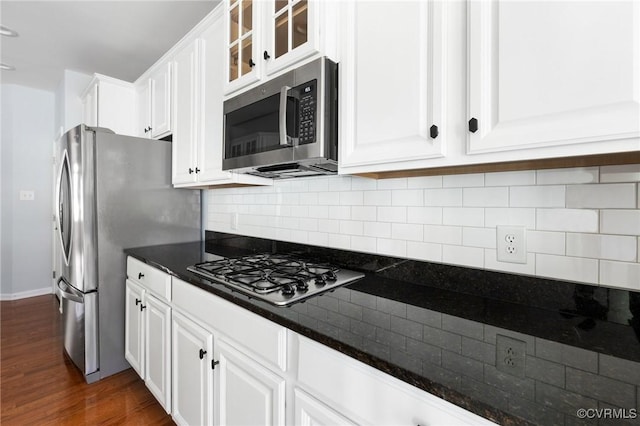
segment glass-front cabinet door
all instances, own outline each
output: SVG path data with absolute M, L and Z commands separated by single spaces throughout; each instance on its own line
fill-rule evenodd
M 265 12 L 266 28 L 268 34 L 265 52 L 269 57 L 266 64 L 266 70 L 267 74 L 277 71 L 297 61 L 314 53 L 318 50 L 316 44 L 318 36 L 313 32 L 318 30 L 317 20 L 314 14 L 319 6 L 317 1 L 297 0 L 275 0 L 266 4 L 269 9 Z
M 259 38 L 256 32 L 256 19 L 260 6 L 260 2 L 251 0 L 227 0 L 227 47 L 226 92 L 230 92 L 253 82 L 259 79 L 261 62 L 257 58 Z

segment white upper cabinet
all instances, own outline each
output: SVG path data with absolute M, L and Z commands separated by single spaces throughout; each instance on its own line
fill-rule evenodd
M 142 137 L 155 138 L 161 138 L 171 133 L 172 113 L 172 93 L 171 88 L 172 80 L 171 76 L 172 72 L 172 65 L 171 61 L 167 61 L 156 68 L 150 75 L 148 79 L 144 79 L 138 87 L 138 135 Z
M 228 94 L 267 77 L 313 55 L 323 54 L 333 57 L 335 49 L 335 19 L 333 2 L 298 0 L 268 0 L 264 1 L 244 0 L 225 0 L 225 71 L 225 84 L 224 93 Z
M 441 157 L 445 155 L 446 141 L 444 79 L 446 75 L 445 46 L 443 35 L 447 4 L 443 2 L 414 1 L 410 2 L 379 1 L 375 2 L 350 1 L 341 3 L 340 102 L 340 172 L 361 171 L 352 168 L 368 166 L 367 171 L 386 170 L 397 167 L 403 162 Z
M 640 142 L 628 140 L 640 136 L 640 3 L 636 1 L 605 2 L 579 1 L 518 2 L 489 0 L 468 2 L 468 117 L 470 128 L 467 153 L 489 152 L 564 145 L 565 150 L 557 153 L 568 155 L 600 153 L 640 148 Z M 588 147 L 587 143 L 595 141 L 606 142 Z
M 213 15 L 207 26 L 188 44 L 176 53 L 173 60 L 173 97 L 174 113 L 172 145 L 172 181 L 175 186 L 183 187 L 194 186 L 198 187 L 225 184 L 254 184 L 271 185 L 273 181 L 249 175 L 241 175 L 222 170 L 223 144 L 223 82 L 220 77 L 224 71 L 222 58 L 224 54 L 223 33 L 224 28 L 220 12 Z
M 84 125 L 107 128 L 118 134 L 136 136 L 135 109 L 135 102 L 136 94 L 133 84 L 120 80 L 98 74 L 95 74 L 88 87 L 82 95 Z

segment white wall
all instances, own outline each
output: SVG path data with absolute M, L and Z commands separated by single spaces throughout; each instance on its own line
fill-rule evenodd
M 54 136 L 55 104 L 54 93 L 13 85 L 2 84 L 1 89 L 2 117 L 1 168 L 2 187 L 1 206 L 1 265 L 0 299 L 18 298 L 51 292 L 52 247 L 52 161 Z M 34 201 L 19 201 L 19 190 L 34 190 L 35 196 Z
M 207 190 L 208 210 L 205 229 L 408 258 L 630 289 L 640 290 L 640 164 L 635 165 L 442 176 L 377 180 L 346 176 L 324 177 L 276 181 L 272 187 L 253 187 Z M 527 229 L 528 256 L 526 265 L 496 261 L 496 225 L 521 225 Z M 239 228 L 231 230 L 231 216 L 239 213 Z
M 64 76 L 56 90 L 55 131 L 55 135 L 56 139 L 70 129 L 78 125 L 83 123 L 83 106 L 80 96 L 87 88 L 93 76 L 69 70 L 64 70 Z

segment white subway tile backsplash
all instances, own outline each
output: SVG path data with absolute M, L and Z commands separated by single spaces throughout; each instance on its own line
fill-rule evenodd
M 463 227 L 462 232 L 462 245 L 469 247 L 496 248 L 496 228 L 485 228 Z
M 533 231 L 527 231 L 527 251 L 536 253 L 540 253 L 560 255 L 565 255 L 565 233 L 561 232 Z
M 505 225 L 516 226 L 523 226 L 528 229 L 535 229 L 536 220 L 536 213 L 534 208 L 485 208 L 485 227 L 493 227 Z
M 521 187 L 511 187 L 509 197 L 510 195 L 509 205 L 512 207 L 565 207 L 565 186 L 525 186 Z
M 392 238 L 397 240 L 416 241 L 423 241 L 423 225 L 409 224 L 393 223 L 391 233 Z
M 355 205 L 363 205 L 364 195 L 362 191 L 344 191 L 339 193 L 340 205 L 354 206 Z
M 322 192 L 318 193 L 318 204 L 321 205 L 339 205 L 340 203 L 340 193 L 338 192 Z
M 411 189 L 409 190 L 394 190 L 392 193 L 392 206 L 424 206 L 424 191 L 420 189 Z
M 378 221 L 383 222 L 394 222 L 407 223 L 407 207 L 377 207 L 377 215 Z
M 362 177 L 354 176 L 352 178 L 352 190 L 377 190 L 377 180 L 373 179 L 366 178 Z
M 335 248 L 349 250 L 351 245 L 351 237 L 347 235 L 337 234 L 328 234 L 328 243 L 330 247 Z
M 460 188 L 465 187 L 479 187 L 484 186 L 484 174 L 478 173 L 480 174 L 471 174 L 451 175 L 447 175 L 443 176 L 443 188 L 452 187 L 456 187 Z
M 559 184 L 578 184 L 595 183 L 599 182 L 599 167 L 588 167 L 586 168 L 576 168 L 556 169 L 540 170 L 536 171 L 536 182 L 538 185 Z
M 377 253 L 386 255 L 402 257 L 406 257 L 407 249 L 407 242 L 405 241 L 389 239 L 379 238 L 377 240 Z
M 212 230 L 331 247 L 475 267 L 520 274 L 534 275 L 638 290 L 640 258 L 640 165 L 634 165 L 438 176 L 378 180 L 352 176 L 325 176 L 276 181 L 270 186 L 214 189 L 206 192 L 203 201 L 208 204 L 206 228 Z M 497 263 L 495 228 L 500 225 L 524 226 L 527 230 L 527 264 Z M 240 214 L 238 230 L 230 229 L 232 212 Z
M 357 251 L 371 253 L 377 253 L 377 239 L 373 237 L 355 236 L 351 236 L 351 249 Z
M 322 232 L 329 233 L 338 233 L 339 231 L 339 226 L 340 222 L 339 220 L 329 219 L 319 219 L 318 222 L 318 230 Z
M 566 188 L 566 206 L 569 208 L 635 208 L 636 204 L 636 185 L 631 183 L 623 183 L 621 184 L 603 184 L 581 185 L 568 185 Z
M 484 265 L 484 249 L 482 248 L 469 247 L 449 245 L 443 245 L 442 261 L 445 263 L 461 265 L 478 268 L 482 268 Z
M 635 262 L 637 257 L 636 248 L 637 243 L 636 237 L 599 234 L 591 234 L 569 233 L 566 236 L 566 255 L 571 256 L 613 260 L 628 262 Z
M 424 204 L 427 206 L 449 206 L 451 207 L 462 206 L 463 198 L 463 191 L 459 188 L 454 189 L 429 189 L 425 190 L 425 197 Z
M 601 232 L 607 234 L 632 235 L 640 235 L 640 210 L 601 210 Z
M 409 241 L 407 244 L 407 255 L 409 258 L 428 261 L 441 262 L 442 260 L 442 245 L 440 244 L 429 243 Z
M 418 177 L 412 178 L 408 180 L 408 189 L 424 188 L 422 189 L 431 188 L 442 188 L 443 176 L 427 176 L 425 177 Z
M 374 206 L 353 206 L 351 210 L 351 217 L 353 220 L 368 221 L 375 221 L 377 217 L 377 208 Z
M 536 181 L 536 176 L 535 171 L 514 171 L 510 172 L 498 172 L 485 174 L 485 186 L 510 186 L 531 185 L 535 185 Z
M 442 223 L 442 208 L 438 207 L 408 207 L 407 212 L 407 222 L 410 223 L 433 224 L 437 225 Z
M 631 164 L 627 165 L 604 166 L 600 167 L 600 182 L 606 183 L 609 182 L 640 182 L 640 164 Z
M 363 235 L 363 222 L 357 221 L 350 221 L 345 220 L 341 221 L 340 220 L 339 231 L 340 234 L 353 235 Z
M 387 190 L 406 189 L 408 185 L 407 182 L 408 178 L 398 178 L 394 179 L 384 179 L 378 180 L 377 184 L 378 190 Z
M 485 269 L 498 271 L 518 274 L 531 275 L 531 276 L 535 275 L 535 253 L 527 253 L 527 262 L 524 264 L 509 263 L 497 261 L 497 253 L 495 249 L 485 249 Z
M 351 207 L 349 206 L 331 206 L 329 209 L 329 218 L 332 219 L 350 219 L 351 217 Z
M 553 278 L 565 280 L 592 283 L 598 283 L 598 260 L 585 258 L 540 254 L 536 254 L 536 276 Z
M 392 203 L 392 191 L 388 190 L 383 191 L 364 191 L 363 204 L 371 206 L 390 206 Z
M 424 225 L 424 241 L 426 242 L 455 245 L 462 245 L 462 227 L 455 226 L 433 225 Z
M 598 210 L 569 209 L 536 209 L 536 230 L 558 231 L 573 232 L 598 232 Z
M 389 238 L 391 237 L 391 223 L 375 222 L 363 222 L 363 234 L 370 237 Z
M 463 206 L 468 207 L 508 207 L 509 203 L 509 188 L 505 187 L 494 187 L 488 188 L 463 188 Z
M 640 264 L 636 263 L 618 262 L 604 260 L 600 260 L 600 266 L 599 283 L 604 286 L 613 287 L 620 287 L 640 291 Z
M 480 208 L 443 208 L 443 224 L 448 225 L 473 226 L 480 227 L 484 225 L 484 209 Z

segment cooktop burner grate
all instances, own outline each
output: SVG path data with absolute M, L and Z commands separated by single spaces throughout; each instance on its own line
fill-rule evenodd
M 361 278 L 363 274 L 347 270 L 342 270 L 336 267 L 321 263 L 308 261 L 292 255 L 272 254 L 258 254 L 232 258 L 226 258 L 197 264 L 187 269 L 209 280 L 222 283 L 233 289 L 238 290 L 252 297 L 257 297 L 278 305 L 288 305 L 305 299 L 309 297 L 335 288 Z

